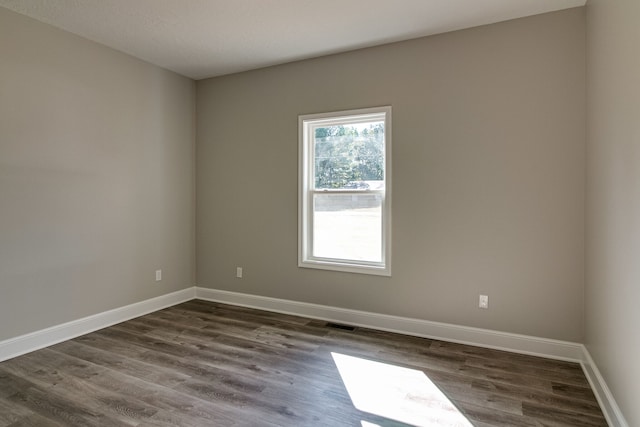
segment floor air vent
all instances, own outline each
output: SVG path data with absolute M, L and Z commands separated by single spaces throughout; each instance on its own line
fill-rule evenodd
M 334 323 L 329 322 L 329 323 L 326 324 L 326 326 L 331 328 L 349 331 L 354 331 L 355 329 L 355 327 L 351 326 Z

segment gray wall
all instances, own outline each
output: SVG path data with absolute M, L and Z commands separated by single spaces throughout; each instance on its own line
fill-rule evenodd
M 636 0 L 598 1 L 590 0 L 587 5 L 588 75 L 587 79 L 588 113 L 587 238 L 586 311 L 586 345 L 631 426 L 640 426 L 640 407 L 637 402 L 640 395 L 640 311 L 637 306 L 640 299 L 640 30 L 640 3 Z
M 94 43 L 0 8 L 0 340 L 132 303 L 194 285 L 195 279 L 195 177 L 194 173 L 195 125 L 195 85 L 192 81 Z M 163 269 L 164 280 L 157 284 L 154 280 L 155 269 Z
M 197 281 L 199 286 L 574 341 L 583 340 L 585 111 L 585 41 L 584 8 L 579 8 L 410 41 L 211 79 L 197 82 Z M 393 110 L 393 276 L 389 278 L 297 268 L 297 115 L 392 104 Z M 490 310 L 477 309 L 478 293 L 490 295 Z M 244 266 L 244 279 L 235 279 L 235 266 Z

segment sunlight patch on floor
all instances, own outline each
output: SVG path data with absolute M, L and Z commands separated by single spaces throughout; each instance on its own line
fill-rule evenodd
M 421 371 L 332 352 L 332 356 L 347 390 L 355 407 L 362 411 L 418 427 L 440 426 L 445 427 L 472 427 L 471 423 L 427 376 Z M 363 420 L 362 427 L 371 427 L 377 425 Z

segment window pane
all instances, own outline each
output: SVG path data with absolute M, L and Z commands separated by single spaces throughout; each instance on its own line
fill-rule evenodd
M 381 194 L 337 194 L 314 194 L 313 226 L 313 256 L 317 257 L 361 261 L 382 262 L 382 223 Z
M 314 183 L 316 189 L 367 189 L 367 181 L 384 181 L 384 121 L 374 121 L 376 122 L 358 123 L 315 128 L 314 139 Z

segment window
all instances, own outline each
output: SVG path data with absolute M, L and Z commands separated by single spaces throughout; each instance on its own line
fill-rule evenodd
M 391 107 L 378 107 L 367 109 L 299 116 L 300 171 L 299 184 L 299 266 L 369 274 L 390 275 L 391 209 L 390 155 L 391 139 Z

